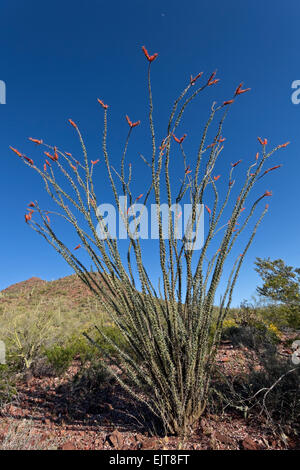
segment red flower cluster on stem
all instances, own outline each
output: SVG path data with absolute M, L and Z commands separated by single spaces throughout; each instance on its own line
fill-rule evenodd
M 10 146 L 10 149 L 20 157 L 22 157 L 23 156 L 21 152 L 20 152 L 16 149 Z
M 258 141 L 259 141 L 261 145 L 267 145 L 268 142 L 266 138 L 263 140 L 259 137 L 258 136 Z
M 212 73 L 208 80 L 207 85 L 208 86 L 210 86 L 217 83 L 218 81 L 219 83 L 219 79 L 216 79 L 214 78 L 217 72 L 218 71 L 216 71 Z
M 98 98 L 97 99 L 97 100 L 103 108 L 103 109 L 107 109 L 108 107 L 108 105 L 106 104 L 104 104 L 104 102 Z
M 58 156 L 56 152 L 56 149 L 54 155 L 54 156 L 50 154 L 51 153 L 44 151 L 46 152 L 44 152 L 46 156 L 50 158 L 52 161 L 56 161 L 58 160 Z M 46 159 L 46 163 L 50 166 L 49 161 L 48 163 Z
M 30 210 L 29 213 L 25 214 L 25 222 L 27 223 L 32 219 L 32 215 L 34 211 L 32 210 Z
M 247 92 L 251 90 L 251 88 L 243 89 L 242 88 L 243 83 L 240 83 L 235 92 L 235 96 L 236 96 L 243 93 Z
M 43 140 L 40 140 L 29 137 L 28 139 L 33 142 L 39 145 L 41 145 L 43 142 Z
M 16 154 L 20 157 L 24 158 L 30 165 L 34 165 L 34 163 L 32 159 L 24 155 L 16 149 L 10 146 L 9 148 Z
M 176 142 L 180 144 L 183 142 L 187 135 L 188 134 L 184 134 L 181 138 L 177 138 L 173 133 L 172 135 L 173 137 Z
M 146 57 L 149 62 L 150 63 L 154 61 L 158 55 L 158 53 L 156 53 L 150 56 L 146 48 L 144 47 L 146 46 L 142 46 L 142 49 Z
M 77 124 L 76 126 L 75 122 L 70 119 L 68 120 L 71 125 L 76 129 L 77 129 Z
M 223 102 L 223 106 L 229 105 L 233 103 L 234 101 L 234 99 L 230 99 L 232 100 L 228 100 Z
M 286 143 L 279 145 L 278 149 L 279 148 L 283 148 L 287 147 L 290 143 L 291 142 L 286 142 Z
M 205 207 L 207 211 L 209 214 L 210 216 L 211 214 L 211 210 L 206 204 Z
M 129 115 L 126 115 L 126 119 L 131 129 L 132 128 L 133 128 L 139 125 L 140 124 L 140 120 L 133 123 L 128 116 Z
M 24 155 L 23 154 L 23 158 L 31 165 L 34 165 L 34 163 L 32 159 Z
M 193 86 L 198 79 L 203 75 L 203 72 L 201 72 L 198 74 L 193 78 L 191 74 L 190 78 L 190 85 Z
M 265 171 L 262 176 L 270 172 L 271 171 L 275 170 L 281 167 L 283 165 L 279 164 L 281 165 L 277 165 L 266 170 Z

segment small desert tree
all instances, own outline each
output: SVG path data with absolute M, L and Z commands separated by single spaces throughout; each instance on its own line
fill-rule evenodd
M 278 306 L 278 316 L 281 312 L 287 319 L 289 325 L 298 328 L 300 325 L 300 269 L 286 265 L 282 259 L 271 260 L 270 258 L 263 259 L 257 258 L 255 263 L 256 269 L 264 284 L 260 287 L 257 287 L 257 291 L 260 296 L 270 302 Z
M 90 162 L 82 136 L 77 124 L 69 120 L 78 135 L 83 153 L 83 161 L 64 151 L 37 139 L 29 139 L 38 145 L 46 147 L 46 160 L 42 169 L 17 149 L 11 148 L 26 164 L 40 175 L 50 196 L 59 208 L 61 212 L 45 211 L 37 201 L 30 203 L 24 220 L 47 241 L 67 262 L 84 282 L 101 300 L 107 312 L 118 327 L 130 347 L 123 351 L 99 329 L 99 333 L 118 351 L 117 369 L 113 367 L 111 372 L 122 386 L 139 399 L 145 401 L 150 408 L 163 422 L 167 431 L 173 433 L 182 433 L 200 417 L 206 405 L 211 376 L 224 319 L 230 306 L 233 291 L 245 255 L 268 208 L 267 204 L 252 226 L 248 241 L 237 258 L 233 260 L 218 310 L 216 325 L 212 329 L 215 294 L 223 273 L 224 263 L 239 236 L 255 216 L 258 204 L 273 193 L 266 191 L 245 210 L 245 202 L 257 181 L 279 165 L 263 170 L 265 164 L 277 149 L 289 145 L 284 143 L 267 152 L 267 140 L 258 138 L 261 148 L 247 170 L 236 197 L 231 194 L 235 184 L 234 173 L 241 160 L 231 164 L 228 171 L 225 194 L 221 199 L 218 188 L 219 175 L 214 174 L 215 164 L 224 147 L 222 133 L 224 121 L 231 106 L 239 96 L 248 90 L 239 85 L 231 98 L 219 105 L 213 103 L 203 130 L 193 164 L 184 151 L 185 135 L 178 137 L 178 127 L 182 122 L 187 107 L 199 94 L 217 83 L 216 72 L 203 82 L 203 72 L 192 78 L 173 105 L 162 142 L 158 148 L 153 113 L 153 104 L 150 74 L 151 66 L 158 54 L 151 55 L 142 47 L 148 63 L 149 120 L 152 148 L 150 160 L 142 157 L 150 173 L 148 187 L 143 195 L 135 197 L 132 190 L 132 168 L 126 162 L 128 144 L 133 130 L 140 122 L 132 122 L 126 115 L 129 131 L 118 171 L 112 166 L 107 143 L 108 124 L 108 106 L 98 99 L 104 113 L 104 125 L 102 145 L 104 162 L 115 203 L 129 236 L 126 263 L 117 238 L 112 237 L 97 202 L 102 192 L 94 186 L 93 171 L 98 159 Z M 132 208 L 138 199 L 142 200 L 145 207 L 152 197 L 157 208 L 158 234 L 158 262 L 161 274 L 161 284 L 156 287 L 145 265 L 145 250 L 137 235 L 142 220 Z M 80 241 L 75 249 L 85 249 L 97 270 L 97 275 L 86 268 L 74 251 L 57 235 L 53 220 L 55 216 L 60 216 L 73 227 Z M 201 251 L 195 250 L 196 237 L 191 235 L 200 222 L 198 206 L 205 203 L 208 190 L 213 196 L 213 206 L 206 206 L 209 222 Z M 181 213 L 173 214 L 172 203 L 178 204 L 187 197 L 192 207 L 185 233 L 180 237 L 176 236 L 176 225 Z M 181 151 L 183 158 L 182 180 L 175 193 L 173 180 L 169 174 L 175 147 Z M 168 210 L 168 237 L 165 237 L 161 212 L 159 208 L 166 198 Z M 129 200 L 130 209 L 120 203 L 119 192 Z M 210 141 L 209 134 L 218 116 L 218 121 L 214 131 L 214 138 Z M 218 247 L 212 248 L 212 241 L 219 232 Z M 114 357 L 107 357 L 107 368 L 114 364 Z M 229 221 L 225 210 L 231 204 Z M 71 190 L 66 190 L 62 177 Z

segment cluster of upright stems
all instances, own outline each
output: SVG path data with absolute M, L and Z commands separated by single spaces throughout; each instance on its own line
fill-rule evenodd
M 216 290 L 220 282 L 225 262 L 237 239 L 255 215 L 259 202 L 272 193 L 267 191 L 253 203 L 249 210 L 245 209 L 245 203 L 255 183 L 267 173 L 280 166 L 269 168 L 263 172 L 264 165 L 274 152 L 289 143 L 281 145 L 267 152 L 267 140 L 258 139 L 262 148 L 247 171 L 237 198 L 233 200 L 230 220 L 221 226 L 220 221 L 228 204 L 232 200 L 231 193 L 235 185 L 234 172 L 240 160 L 231 165 L 224 197 L 220 198 L 218 188 L 218 176 L 213 176 L 216 161 L 223 149 L 222 128 L 230 107 L 241 93 L 247 92 L 239 85 L 231 99 L 219 105 L 213 103 L 201 137 L 193 167 L 188 166 L 184 146 L 184 137 L 176 138 L 176 131 L 189 104 L 201 92 L 218 82 L 214 72 L 205 83 L 197 88 L 197 84 L 202 78 L 202 73 L 191 79 L 174 103 L 167 126 L 166 136 L 159 147 L 156 140 L 150 73 L 151 65 L 158 55 L 151 55 L 143 48 L 148 64 L 149 120 L 152 145 L 152 155 L 149 161 L 142 157 L 151 174 L 149 186 L 142 198 L 145 206 L 152 199 L 159 208 L 162 201 L 162 189 L 166 192 L 169 211 L 169 239 L 164 238 L 161 212 L 157 212 L 159 256 L 161 283 L 156 286 L 144 263 L 145 248 L 129 227 L 129 215 L 119 203 L 119 192 L 128 198 L 130 206 L 136 201 L 131 190 L 132 178 L 131 165 L 127 170 L 126 157 L 129 140 L 138 122 L 132 123 L 128 117 L 129 131 L 118 171 L 112 166 L 107 145 L 108 106 L 98 100 L 103 109 L 104 125 L 102 145 L 103 157 L 116 206 L 126 227 L 129 237 L 126 263 L 117 239 L 99 237 L 96 227 L 100 223 L 106 231 L 102 213 L 97 209 L 100 195 L 94 186 L 93 171 L 98 161 L 89 161 L 83 138 L 77 125 L 70 120 L 79 137 L 83 153 L 83 162 L 79 161 L 70 154 L 36 139 L 30 139 L 38 145 L 45 146 L 47 159 L 42 170 L 32 160 L 13 148 L 24 162 L 42 177 L 47 192 L 59 208 L 59 212 L 43 210 L 37 201 L 31 203 L 25 218 L 27 223 L 44 238 L 66 261 L 74 270 L 82 281 L 99 297 L 106 312 L 120 330 L 128 347 L 123 350 L 97 326 L 97 331 L 113 346 L 118 356 L 103 351 L 104 363 L 122 386 L 138 399 L 144 401 L 154 414 L 160 418 L 167 432 L 182 433 L 200 417 L 207 403 L 209 388 L 224 319 L 229 309 L 235 284 L 246 253 L 267 210 L 268 204 L 257 217 L 246 245 L 234 261 L 218 308 L 214 307 Z M 205 203 L 206 190 L 213 188 L 214 204 L 207 208 L 209 223 L 201 251 L 189 249 L 183 236 L 180 240 L 175 236 L 176 222 L 172 216 L 171 206 L 187 197 L 192 205 L 191 226 L 197 225 L 197 205 Z M 173 145 L 179 146 L 183 156 L 184 172 L 179 192 L 174 194 L 169 169 Z M 75 250 L 67 246 L 58 236 L 53 226 L 54 216 L 60 216 L 74 228 L 80 243 Z M 86 250 L 98 274 L 87 269 L 77 255 L 79 248 Z M 211 256 L 207 254 L 217 232 L 223 234 L 218 248 Z M 215 118 L 220 116 L 213 142 L 207 143 L 207 136 Z M 87 338 L 97 347 L 97 340 L 86 333 Z M 62 175 L 72 191 L 65 190 Z M 136 216 L 135 230 L 139 229 L 139 220 Z M 62 173 L 58 182 L 57 172 Z M 41 222 L 36 221 L 38 213 Z

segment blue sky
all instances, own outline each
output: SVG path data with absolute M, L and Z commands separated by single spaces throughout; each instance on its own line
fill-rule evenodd
M 287 141 L 292 143 L 273 157 L 270 166 L 282 163 L 283 167 L 262 180 L 255 191 L 256 198 L 267 189 L 273 191 L 273 197 L 269 199 L 270 209 L 246 258 L 234 297 L 234 304 L 252 295 L 259 280 L 253 268 L 255 257 L 283 258 L 288 264 L 300 266 L 299 240 L 300 150 L 300 105 L 291 103 L 292 82 L 300 78 L 300 58 L 298 53 L 300 4 L 298 0 L 244 0 L 186 1 L 170 0 L 135 0 L 108 2 L 99 0 L 42 2 L 29 0 L 12 0 L 8 2 L 0 1 L 1 21 L 0 33 L 1 51 L 0 80 L 6 81 L 7 103 L 0 106 L 1 209 L 0 256 L 1 262 L 0 289 L 35 275 L 50 281 L 71 273 L 70 269 L 46 242 L 24 223 L 25 206 L 30 200 L 38 199 L 45 208 L 49 202 L 38 175 L 23 164 L 9 149 L 10 144 L 37 161 L 42 161 L 42 151 L 29 142 L 28 137 L 42 138 L 45 142 L 79 155 L 80 149 L 74 130 L 66 121 L 71 118 L 78 123 L 86 141 L 90 159 L 101 158 L 102 111 L 96 101 L 97 96 L 110 105 L 109 142 L 113 161 L 116 167 L 128 129 L 124 114 L 142 122 L 130 142 L 129 157 L 135 171 L 134 189 L 137 195 L 143 193 L 147 176 L 145 168 L 139 158 L 139 153 L 150 154 L 150 143 L 147 124 L 146 61 L 140 47 L 145 44 L 151 53 L 158 52 L 160 57 L 153 63 L 152 78 L 158 136 L 163 136 L 167 116 L 174 100 L 191 76 L 203 71 L 207 76 L 216 69 L 221 80 L 215 88 L 211 87 L 191 108 L 185 123 L 181 124 L 178 133 L 187 132 L 186 151 L 191 154 L 195 150 L 198 136 L 213 100 L 221 101 L 230 98 L 235 87 L 242 81 L 252 91 L 240 97 L 231 110 L 224 127 L 226 146 L 216 170 L 220 174 L 226 173 L 231 162 L 244 159 L 235 176 L 241 176 L 260 148 L 256 136 L 268 137 L 271 147 Z M 108 199 L 108 186 L 102 182 L 103 173 L 100 162 L 95 172 L 104 200 Z M 152 244 L 145 245 L 147 261 L 152 262 Z M 66 235 L 71 247 L 79 241 L 67 231 Z M 159 275 L 156 267 L 151 265 L 154 279 Z

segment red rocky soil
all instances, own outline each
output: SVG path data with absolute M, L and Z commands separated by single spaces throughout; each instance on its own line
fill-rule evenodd
M 174 450 L 217 449 L 245 450 L 300 448 L 299 442 L 291 438 L 282 439 L 275 437 L 270 428 L 255 413 L 246 420 L 241 413 L 227 409 L 222 413 L 216 414 L 208 410 L 195 428 L 185 440 L 171 436 L 163 438 L 150 436 L 143 421 L 141 410 L 131 398 L 125 395 L 116 384 L 111 384 L 99 390 L 87 393 L 86 389 L 72 388 L 72 379 L 78 370 L 79 362 L 75 361 L 63 377 L 37 377 L 29 376 L 18 384 L 18 399 L 13 403 L 6 405 L 0 414 L 0 444 L 11 431 L 19 425 L 24 439 L 23 422 L 29 422 L 27 442 L 18 445 L 22 447 L 49 448 L 71 450 L 77 449 L 84 450 L 116 449 L 121 450 L 154 449 Z M 242 351 L 234 349 L 229 342 L 224 342 L 221 348 L 218 361 L 219 367 L 233 374 L 244 367 Z

